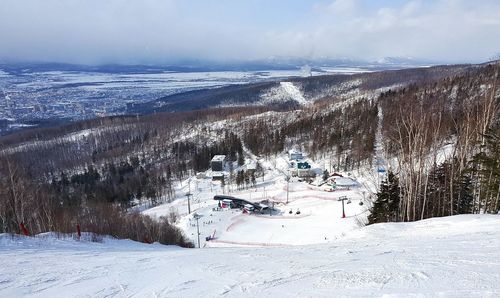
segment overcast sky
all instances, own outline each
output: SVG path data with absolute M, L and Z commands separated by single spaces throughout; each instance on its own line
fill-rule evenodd
M 0 0 L 0 61 L 35 61 L 89 64 L 119 63 L 124 64 L 165 64 L 194 59 L 220 61 L 254 60 L 272 57 L 296 57 L 314 59 L 323 57 L 365 59 L 372 60 L 384 57 L 409 57 L 447 62 L 476 62 L 485 61 L 500 53 L 500 0 L 418 0 L 414 1 L 390 0 L 375 1 L 369 0 L 190 0 Z

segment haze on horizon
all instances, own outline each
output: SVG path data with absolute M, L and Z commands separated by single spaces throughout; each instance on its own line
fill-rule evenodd
M 87 64 L 169 64 L 195 60 L 220 62 L 262 60 L 271 57 L 287 57 L 307 59 L 340 58 L 375 60 L 385 57 L 405 57 L 449 63 L 462 62 L 482 62 L 497 56 L 500 51 L 500 0 L 479 0 L 475 1 L 457 0 L 372 1 L 366 0 L 252 0 L 244 1 L 224 0 L 216 1 L 194 0 L 43 0 L 3 0 L 0 9 L 0 62 L 23 62 L 27 61 Z

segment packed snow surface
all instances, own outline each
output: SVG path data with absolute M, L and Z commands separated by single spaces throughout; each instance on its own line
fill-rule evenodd
M 359 222 L 366 220 L 368 204 L 361 203 L 367 196 L 363 194 L 364 188 L 358 187 L 358 181 L 350 177 L 335 177 L 337 188 L 332 192 L 332 187 L 319 178 L 318 183 L 309 183 L 293 176 L 287 184 L 284 176 L 290 168 L 291 161 L 285 156 L 280 155 L 269 160 L 252 156 L 246 159 L 250 163 L 259 162 L 265 170 L 266 174 L 257 178 L 255 186 L 238 190 L 235 186 L 222 188 L 220 182 L 212 180 L 210 171 L 203 174 L 204 177 L 191 177 L 176 187 L 176 197 L 170 202 L 143 211 L 144 214 L 156 217 L 167 216 L 173 211 L 179 214 L 180 218 L 176 224 L 192 242 L 198 243 L 196 221 L 193 216 L 195 212 L 202 216 L 199 222 L 200 246 L 270 246 L 293 245 L 322 244 L 332 242 L 346 233 L 359 228 Z M 266 202 L 267 205 L 274 205 L 275 211 L 261 214 L 246 214 L 238 209 L 221 210 L 217 208 L 218 202 L 213 199 L 215 195 L 228 195 L 256 203 Z M 322 173 L 324 166 L 305 158 L 310 164 L 313 170 Z M 346 218 L 342 218 L 342 203 L 339 198 L 344 196 L 350 199 L 344 205 Z M 187 215 L 188 207 L 186 193 L 192 193 L 190 205 L 191 213 Z M 216 239 L 207 242 L 206 238 L 211 236 Z M 234 164 L 235 172 L 241 168 Z M 226 178 L 231 174 L 226 172 Z
M 158 245 L 141 244 L 125 240 L 106 239 L 101 243 L 56 238 L 51 234 L 40 237 L 29 237 L 0 235 L 0 297 L 110 297 L 320 297 L 362 296 L 367 297 L 500 297 L 500 216 L 488 215 L 463 215 L 432 219 L 411 223 L 392 223 L 372 225 L 352 232 L 330 244 L 303 246 L 187 249 Z

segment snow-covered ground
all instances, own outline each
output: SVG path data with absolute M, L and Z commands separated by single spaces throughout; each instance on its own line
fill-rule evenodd
M 269 89 L 266 93 L 262 94 L 262 98 L 261 102 L 265 104 L 267 103 L 280 102 L 284 102 L 290 100 L 296 101 L 299 105 L 307 105 L 311 103 L 305 98 L 301 90 L 291 82 L 282 81 L 279 86 Z
M 174 210 L 181 216 L 177 224 L 193 242 L 197 243 L 197 228 L 194 213 L 199 214 L 200 246 L 270 246 L 315 244 L 333 242 L 347 233 L 360 228 L 360 223 L 366 220 L 367 210 L 363 193 L 365 189 L 357 180 L 347 177 L 336 177 L 337 189 L 330 193 L 331 186 L 322 183 L 322 179 L 318 178 L 316 183 L 308 183 L 293 177 L 288 184 L 285 179 L 290 163 L 284 154 L 270 160 L 259 159 L 248 152 L 247 163 L 259 162 L 265 170 L 265 176 L 256 178 L 256 186 L 239 190 L 235 186 L 222 188 L 220 182 L 212 181 L 210 171 L 204 174 L 205 178 L 191 177 L 176 188 L 176 198 L 171 202 L 143 211 L 143 213 L 154 217 L 167 216 Z M 214 195 L 228 195 L 254 202 L 271 201 L 276 209 L 273 213 L 247 214 L 238 209 L 218 210 L 218 201 L 213 200 Z M 338 198 L 346 196 L 350 201 L 344 204 L 346 218 L 342 218 L 342 203 Z M 324 169 L 309 159 L 314 171 L 321 173 Z M 191 193 L 191 213 L 189 214 L 186 193 Z M 214 236 L 215 240 L 205 241 L 208 236 Z M 239 169 L 235 167 L 234 173 Z
M 105 239 L 102 244 L 68 239 L 57 239 L 49 235 L 44 238 L 28 238 L 20 236 L 13 239 L 6 235 L 0 235 L 0 297 L 173 297 L 342 297 L 346 296 L 381 297 L 500 297 L 500 215 L 463 215 L 408 223 L 377 224 L 354 231 L 328 244 L 302 246 L 187 249 L 157 245 L 138 244 L 131 241 Z
M 189 249 L 106 238 L 100 243 L 47 234 L 31 237 L 0 235 L 0 297 L 55 297 L 219 297 L 341 297 L 345 296 L 380 297 L 500 297 L 500 215 L 466 215 L 433 219 L 412 223 L 389 223 L 363 227 L 360 223 L 366 221 L 370 199 L 383 176 L 374 167 L 335 176 L 336 188 L 323 181 L 321 174 L 325 168 L 331 170 L 328 160 L 312 160 L 304 156 L 318 175 L 310 184 L 295 177 L 287 183 L 286 178 L 291 163 L 284 154 L 269 158 L 259 158 L 245 148 L 246 163 L 242 168 L 260 163 L 266 175 L 257 177 L 256 186 L 240 189 L 227 181 L 225 186 L 211 179 L 211 170 L 175 184 L 175 195 L 171 201 L 155 207 L 137 206 L 138 210 L 153 217 L 168 216 L 173 212 L 178 214 L 177 226 L 197 245 L 198 238 L 194 213 L 199 214 L 200 249 Z M 225 194 L 255 202 L 268 201 L 274 202 L 275 211 L 270 214 L 247 214 L 238 209 L 219 210 L 213 196 Z M 346 218 L 342 218 L 342 202 L 337 200 L 346 196 L 350 201 L 344 205 Z M 188 213 L 186 193 L 191 193 L 191 213 Z M 241 169 L 235 164 L 234 173 Z M 215 238 L 206 242 L 208 235 Z

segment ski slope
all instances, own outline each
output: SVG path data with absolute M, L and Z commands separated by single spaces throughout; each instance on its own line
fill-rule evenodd
M 304 96 L 302 91 L 295 85 L 291 82 L 284 81 L 280 82 L 279 86 L 270 89 L 261 96 L 261 103 L 281 102 L 285 102 L 291 100 L 296 102 L 301 105 L 306 106 L 310 104 L 311 102 L 307 100 Z
M 124 240 L 105 239 L 103 243 L 97 243 L 67 239 L 57 239 L 51 234 L 34 238 L 19 237 L 13 238 L 4 234 L 0 235 L 0 297 L 263 297 L 340 297 L 344 296 L 377 297 L 500 297 L 500 215 L 463 215 L 452 217 L 438 218 L 411 223 L 378 224 L 360 229 L 329 244 L 303 246 L 185 249 L 154 244 L 150 245 Z
M 284 91 L 286 93 L 292 98 L 300 104 L 302 105 L 306 105 L 309 103 L 304 97 L 302 93 L 299 88 L 298 88 L 291 82 L 280 82 L 281 87 Z
M 176 189 L 177 198 L 171 202 L 143 211 L 144 214 L 156 217 L 167 216 L 173 210 L 179 214 L 180 219 L 176 224 L 193 243 L 197 244 L 197 229 L 194 212 L 202 216 L 199 221 L 200 239 L 200 247 L 243 246 L 273 246 L 319 244 L 330 243 L 350 232 L 359 229 L 359 223 L 366 221 L 367 211 L 367 204 L 359 205 L 363 201 L 362 188 L 354 178 L 346 177 L 337 177 L 338 190 L 331 192 L 325 191 L 330 187 L 326 184 L 319 186 L 293 178 L 287 184 L 284 174 L 289 166 L 289 161 L 284 155 L 268 160 L 258 159 L 265 169 L 265 177 L 259 177 L 255 187 L 237 190 L 236 186 L 221 188 L 220 182 L 212 181 L 209 171 L 204 178 L 191 177 Z M 214 210 L 218 205 L 218 201 L 213 200 L 214 195 L 228 195 L 254 202 L 269 200 L 275 203 L 274 207 L 276 211 L 271 214 L 246 214 L 237 209 L 223 210 Z M 344 195 L 350 199 L 350 203 L 344 205 L 346 218 L 342 218 L 342 202 L 337 200 Z M 187 199 L 184 195 L 189 192 L 193 194 L 191 201 L 191 213 L 188 214 Z M 308 160 L 320 173 L 324 170 L 312 161 Z M 204 240 L 210 236 L 215 236 L 215 240 L 209 241 Z M 251 156 L 247 158 L 256 161 L 257 157 Z M 239 169 L 235 166 L 235 172 Z
M 287 185 L 283 178 L 277 176 L 275 181 L 268 181 L 265 187 L 232 192 L 230 195 L 250 201 L 258 202 L 264 199 L 270 199 L 276 202 L 275 207 L 276 211 L 271 215 L 267 213 L 261 214 L 245 214 L 240 209 L 214 210 L 217 206 L 217 201 L 213 201 L 213 196 L 222 193 L 215 185 L 209 186 L 212 182 L 207 180 L 193 179 L 193 184 L 197 182 L 196 192 L 191 201 L 192 214 L 187 215 L 187 198 L 180 198 L 172 202 L 144 211 L 145 214 L 157 217 L 168 215 L 173 207 L 182 217 L 177 224 L 193 242 L 197 242 L 196 231 L 196 223 L 193 217 L 195 212 L 203 217 L 199 221 L 199 226 L 201 238 L 201 246 L 239 246 L 243 245 L 260 246 L 299 245 L 329 243 L 348 232 L 359 228 L 359 221 L 366 218 L 366 207 L 358 205 L 362 200 L 357 190 L 328 192 L 303 182 L 292 181 L 289 185 L 289 203 L 286 204 L 286 189 Z M 342 196 L 347 196 L 352 199 L 350 204 L 345 204 L 345 210 L 346 218 L 342 218 L 342 203 L 337 200 Z M 216 240 L 207 243 L 204 238 L 215 234 Z

